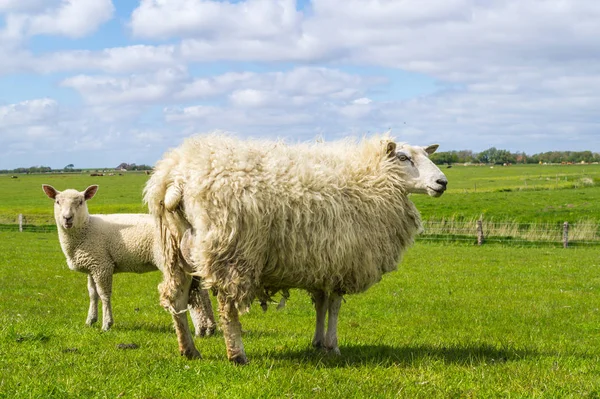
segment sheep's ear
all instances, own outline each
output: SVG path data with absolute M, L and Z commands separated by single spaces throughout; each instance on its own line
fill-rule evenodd
M 45 193 L 49 198 L 54 200 L 59 193 L 56 189 L 49 185 L 44 184 L 43 183 L 42 188 Z
M 395 142 L 391 141 L 389 141 L 386 146 L 386 152 L 389 157 L 391 157 L 395 156 L 396 152 L 396 148 L 397 146 Z
M 439 144 L 434 144 L 424 148 L 425 152 L 430 155 L 434 153 L 439 147 Z
M 99 186 L 97 185 L 91 185 L 86 189 L 84 193 L 84 197 L 86 201 L 89 200 L 94 197 L 97 191 Z

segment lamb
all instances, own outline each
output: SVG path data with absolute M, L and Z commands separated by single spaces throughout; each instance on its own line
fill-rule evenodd
M 86 324 L 92 325 L 98 320 L 98 298 L 102 300 L 103 316 L 102 330 L 109 330 L 113 323 L 113 316 L 111 306 L 112 279 L 114 273 L 129 272 L 140 273 L 161 270 L 164 260 L 161 248 L 161 239 L 155 227 L 154 217 L 147 214 L 129 214 L 89 215 L 87 201 L 94 197 L 98 189 L 97 185 L 90 186 L 83 192 L 71 189 L 60 192 L 48 184 L 42 187 L 47 196 L 54 200 L 54 212 L 60 243 L 70 269 L 88 274 L 88 288 L 90 303 Z M 199 288 L 199 281 L 186 281 L 192 288 L 189 302 L 190 312 L 195 328 L 196 335 L 211 335 L 215 329 L 214 317 L 208 292 Z M 193 345 L 186 317 L 185 322 L 176 329 Z
M 206 285 L 216 288 L 221 322 L 229 359 L 242 365 L 248 362 L 243 346 L 239 313 L 247 311 L 253 297 L 283 289 L 298 288 L 311 293 L 316 311 L 316 326 L 312 345 L 339 354 L 337 339 L 337 321 L 343 295 L 363 292 L 381 279 L 383 274 L 396 270 L 403 254 L 421 228 L 420 214 L 408 197 L 411 192 L 440 197 L 447 188 L 447 178 L 428 158 L 439 146 L 420 147 L 397 143 L 388 136 L 366 138 L 358 142 L 348 140 L 329 143 L 286 145 L 282 143 L 256 140 L 243 140 L 214 134 L 189 138 L 179 147 L 165 154 L 156 167 L 144 190 L 144 199 L 161 228 L 163 250 L 171 254 L 165 268 L 173 271 L 165 277 L 182 275 L 185 271 L 175 263 L 179 252 L 186 253 L 194 270 L 192 274 L 200 276 Z M 176 302 L 181 295 L 176 278 L 164 282 L 161 296 L 165 303 Z

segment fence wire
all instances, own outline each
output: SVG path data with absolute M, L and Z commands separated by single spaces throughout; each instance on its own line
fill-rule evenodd
M 527 223 L 487 221 L 481 220 L 481 231 L 478 232 L 478 220 L 471 220 L 440 219 L 442 220 L 423 220 L 423 232 L 417 237 L 417 241 L 442 242 L 453 242 L 469 244 L 477 244 L 478 238 L 478 233 L 482 235 L 483 243 L 493 243 L 521 245 L 564 245 L 565 234 L 565 227 L 563 223 Z M 44 233 L 52 233 L 57 231 L 54 218 L 48 215 L 0 215 L 0 231 Z M 592 221 L 580 221 L 568 225 L 567 238 L 568 246 L 587 246 L 600 245 L 600 224 Z

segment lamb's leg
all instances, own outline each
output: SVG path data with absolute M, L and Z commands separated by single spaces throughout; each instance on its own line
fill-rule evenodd
M 192 335 L 189 327 L 187 315 L 187 310 L 189 298 L 189 292 L 192 280 L 191 276 L 185 274 L 182 270 L 177 270 L 170 280 L 166 275 L 162 283 L 158 286 L 161 293 L 161 303 L 172 315 L 178 341 L 179 349 L 180 353 L 190 359 L 202 358 L 194 344 Z
M 238 364 L 247 364 L 248 360 L 244 350 L 244 348 L 241 336 L 241 324 L 239 320 L 239 313 L 232 300 L 228 299 L 226 295 L 220 291 L 217 296 L 219 304 L 219 314 L 222 325 L 223 334 L 225 339 L 228 359 Z
M 88 273 L 87 280 L 87 284 L 90 302 L 86 323 L 87 325 L 91 326 L 97 321 L 98 317 L 98 301 L 99 297 L 96 289 L 96 285 L 91 275 Z
M 208 290 L 200 288 L 200 281 L 198 277 L 194 277 L 192 283 L 190 290 L 188 305 L 192 322 L 194 326 L 196 336 L 210 336 L 214 334 L 216 328 L 216 324 Z
M 328 305 L 328 295 L 323 291 L 314 291 L 311 296 L 315 307 L 316 313 L 316 326 L 314 336 L 312 343 L 313 347 L 318 348 L 323 348 L 325 345 L 325 321 Z
M 113 317 L 111 304 L 112 284 L 112 270 L 104 270 L 104 273 L 95 274 L 92 276 L 95 283 L 97 292 L 102 302 L 102 313 L 103 311 L 102 319 L 103 321 L 102 326 L 102 330 L 106 331 L 110 329 L 114 322 Z
M 325 338 L 325 344 L 324 346 L 327 351 L 336 355 L 340 355 L 340 351 L 338 345 L 337 333 L 337 329 L 338 317 L 342 302 L 343 296 L 333 293 L 329 295 L 328 306 L 328 323 L 327 332 Z

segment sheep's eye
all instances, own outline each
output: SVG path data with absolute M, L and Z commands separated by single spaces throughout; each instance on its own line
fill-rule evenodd
M 80 200 L 78 204 L 78 206 L 81 206 L 83 204 L 83 200 Z
M 401 155 L 398 155 L 398 159 L 403 162 L 409 160 L 409 157 L 403 154 L 399 154 Z
M 60 205 L 60 204 L 59 200 L 56 200 L 56 204 L 59 205 Z

